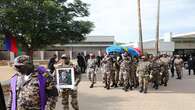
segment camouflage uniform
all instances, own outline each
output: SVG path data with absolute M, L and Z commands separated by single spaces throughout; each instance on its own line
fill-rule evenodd
M 26 76 L 19 74 L 21 73 L 17 73 L 17 84 L 16 89 L 17 99 L 16 104 L 17 102 L 17 110 L 39 110 L 41 109 L 40 106 L 39 86 L 38 73 L 33 73 L 29 75 L 27 80 L 24 80 L 24 77 Z M 46 79 L 47 77 L 46 85 L 45 90 L 46 88 L 46 92 L 47 100 L 45 109 L 48 110 L 54 110 L 56 105 L 58 93 L 56 88 L 55 85 L 53 78 L 48 73 L 44 73 L 43 75 Z M 9 100 L 8 109 L 9 110 L 11 110 L 12 98 L 12 93 L 11 96 Z
M 150 62 L 148 61 L 140 61 L 138 65 L 136 73 L 138 77 L 139 81 L 139 85 L 141 89 L 140 92 L 143 92 L 143 90 L 145 94 L 147 91 L 149 79 L 149 74 L 150 76 L 149 70 L 149 66 Z
M 107 56 L 104 57 L 102 61 L 103 67 L 102 69 L 103 71 L 104 76 L 103 77 L 105 81 L 105 88 L 110 89 L 111 78 L 111 74 L 113 66 L 112 59 L 111 57 L 107 55 Z
M 178 78 L 179 79 L 183 78 L 182 77 L 182 73 L 183 61 L 180 57 L 179 60 L 177 57 L 174 62 L 174 66 L 175 65 Z
M 137 64 L 136 66 L 135 62 L 132 61 L 130 65 L 130 78 L 131 86 L 135 88 L 138 86 L 138 79 L 136 75 Z
M 130 62 L 128 58 L 126 56 L 122 62 L 121 61 L 120 68 L 120 84 L 124 84 L 124 89 L 126 92 L 130 85 L 129 83 L 130 77 L 130 67 L 129 69 Z
M 74 66 L 71 62 L 68 64 L 63 63 L 65 62 L 61 62 L 61 64 L 57 64 L 56 68 L 72 68 L 72 66 L 75 70 L 75 81 L 76 79 L 75 84 L 75 89 L 70 89 L 68 88 L 62 89 L 62 95 L 61 93 L 62 97 L 62 101 L 63 109 L 65 110 L 69 110 L 69 96 L 71 96 L 71 104 L 74 109 L 75 110 L 79 110 L 78 99 L 77 100 L 78 94 L 77 87 L 79 83 L 81 80 L 81 76 L 80 71 L 78 66 Z
M 87 73 L 88 77 L 91 82 L 92 83 L 90 87 L 93 87 L 93 84 L 95 84 L 97 80 L 96 73 L 97 66 L 97 62 L 96 59 L 89 59 L 88 62 L 87 69 Z
M 152 76 L 151 82 L 152 81 L 154 84 L 153 88 L 154 87 L 156 89 L 158 89 L 159 85 L 160 77 L 160 72 L 161 70 L 160 65 L 158 61 L 152 61 L 149 66 L 150 72 Z
M 114 58 L 113 67 L 112 74 L 111 75 L 112 81 L 113 83 L 111 87 L 117 87 L 117 85 L 119 81 L 119 74 L 120 68 L 118 60 Z
M 164 86 L 168 86 L 167 85 L 169 78 L 169 70 L 168 72 L 169 68 L 169 64 L 170 62 L 169 58 L 165 57 L 161 57 L 163 58 L 160 58 L 161 72 L 162 73 L 161 78 L 161 84 L 164 84 Z

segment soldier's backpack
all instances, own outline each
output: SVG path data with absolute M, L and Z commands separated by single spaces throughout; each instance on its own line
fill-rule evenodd
M 47 80 L 42 74 L 46 72 L 46 69 L 44 67 L 40 66 L 37 68 L 38 73 L 39 73 L 38 77 L 39 83 L 39 87 L 40 93 L 39 91 L 40 96 L 41 108 L 41 110 L 45 110 L 46 100 L 45 94 L 45 90 L 46 80 Z M 12 101 L 11 110 L 17 110 L 16 103 L 16 89 L 17 79 L 17 75 L 14 75 L 11 79 L 11 85 L 12 97 Z

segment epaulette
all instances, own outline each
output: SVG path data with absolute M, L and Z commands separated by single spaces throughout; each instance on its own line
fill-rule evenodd
M 49 73 L 46 72 L 42 74 L 45 78 L 48 78 L 50 76 Z
M 39 73 L 35 72 L 37 73 L 32 73 L 31 77 L 32 76 L 33 77 L 37 77 L 38 75 L 37 74 Z

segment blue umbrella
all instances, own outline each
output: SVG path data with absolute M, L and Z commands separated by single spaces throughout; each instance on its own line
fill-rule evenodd
M 124 51 L 122 47 L 116 45 L 112 45 L 112 46 L 106 48 L 106 52 L 109 53 L 115 52 L 119 53 L 123 53 Z
M 127 52 L 133 56 L 134 57 L 140 56 L 139 55 L 139 53 L 133 48 L 127 48 Z

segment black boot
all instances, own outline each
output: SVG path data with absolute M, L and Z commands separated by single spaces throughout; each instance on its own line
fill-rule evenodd
M 107 87 L 107 90 L 111 89 L 110 88 L 109 84 Z
M 123 87 L 123 84 L 121 83 L 118 85 L 121 87 Z
M 133 89 L 133 87 L 131 85 L 130 88 L 131 92 Z
M 127 89 L 129 88 L 125 87 L 122 89 L 126 92 L 129 90 Z
M 114 83 L 110 86 L 113 87 L 115 86 L 115 83 Z
M 139 92 L 142 93 L 143 92 L 143 88 L 142 86 Z
M 116 84 L 115 83 L 114 88 L 117 88 L 119 86 Z
M 146 90 L 145 88 L 144 93 L 147 93 L 147 89 Z
M 160 86 L 156 85 L 155 84 L 155 89 L 158 90 L 159 88 L 158 87 Z
M 91 83 L 90 88 L 93 88 L 94 86 L 94 84 L 92 84 Z

